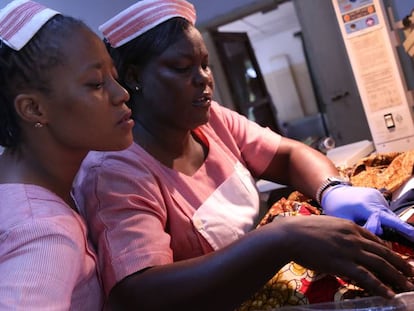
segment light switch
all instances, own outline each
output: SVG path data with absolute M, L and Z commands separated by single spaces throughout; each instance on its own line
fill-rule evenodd
M 384 117 L 385 123 L 387 128 L 390 129 L 395 128 L 395 123 L 393 117 L 391 113 L 387 114 L 385 114 Z

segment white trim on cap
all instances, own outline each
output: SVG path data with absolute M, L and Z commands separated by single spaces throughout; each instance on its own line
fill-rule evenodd
M 16 0 L 11 2 L 0 11 L 0 38 L 6 45 L 15 50 L 19 50 L 26 45 L 35 34 L 41 29 L 44 24 L 54 16 L 60 13 L 36 2 L 29 0 Z
M 194 26 L 196 18 L 196 13 L 193 5 L 185 0 L 142 0 L 124 10 L 100 26 L 99 29 L 112 46 L 116 48 L 128 42 L 165 21 L 174 17 L 181 17 L 187 20 Z

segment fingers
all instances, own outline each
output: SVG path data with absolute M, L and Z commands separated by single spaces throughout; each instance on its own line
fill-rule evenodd
M 344 269 L 345 276 L 355 281 L 357 285 L 372 293 L 386 297 L 392 297 L 395 291 L 410 291 L 414 290 L 414 285 L 408 281 L 408 277 L 414 276 L 414 270 L 412 266 L 398 254 L 389 248 L 377 237 L 365 230 L 361 230 L 360 234 L 364 237 L 360 245 L 362 249 L 355 252 L 354 262 L 349 262 L 349 259 L 344 261 L 342 265 Z M 359 243 L 356 239 L 354 243 Z
M 404 290 L 412 290 L 414 286 L 413 284 L 409 283 L 407 278 L 414 276 L 414 270 L 412 266 L 398 254 L 387 247 L 374 242 L 374 243 L 366 243 L 365 255 L 358 259 L 357 262 L 366 267 L 371 267 L 371 271 L 379 277 L 383 281 L 388 284 L 392 284 L 395 289 Z
M 408 281 L 407 277 L 400 272 L 392 265 L 385 260 L 377 256 L 370 254 L 362 257 L 364 259 L 359 262 L 351 262 L 344 261 L 340 270 L 340 274 L 337 276 L 352 280 L 354 284 L 362 288 L 371 294 L 390 298 L 394 296 L 396 292 L 410 291 L 414 290 L 414 285 Z
M 379 237 L 350 221 L 328 216 L 293 217 L 284 221 L 289 221 L 290 235 L 289 250 L 293 256 L 293 260 L 311 269 L 351 279 L 359 286 L 372 293 L 386 297 L 393 297 L 395 291 L 407 291 L 414 290 L 414 285 L 409 282 L 407 277 L 414 276 L 414 271 L 410 264 L 399 255 L 391 250 Z M 313 254 L 310 256 L 302 256 L 305 254 Z M 379 220 L 374 218 L 373 223 Z
M 380 222 L 383 226 L 391 228 L 395 230 L 411 241 L 414 242 L 414 227 L 402 220 L 395 214 L 394 213 L 380 212 L 380 216 L 379 220 Z
M 347 270 L 345 273 L 350 276 L 353 281 L 352 283 L 359 287 L 364 289 L 372 295 L 376 296 L 376 295 L 387 298 L 393 298 L 396 293 L 392 288 L 382 281 L 374 274 L 362 266 L 354 266 L 351 270 Z
M 335 258 L 332 258 L 327 267 L 328 272 L 340 273 L 338 276 L 349 278 L 353 280 L 357 285 L 374 294 L 389 298 L 394 296 L 396 291 L 409 291 L 414 290 L 414 285 L 408 281 L 408 277 L 414 276 L 414 268 L 398 254 L 385 245 L 382 240 L 370 232 L 356 225 L 352 224 L 354 234 L 349 234 L 341 240 L 340 247 L 337 251 Z
M 400 272 L 407 276 L 414 276 L 414 268 L 408 261 L 403 259 L 400 254 L 399 254 L 394 251 L 380 238 L 368 231 L 363 229 L 362 228 L 360 233 L 366 240 L 362 247 L 367 254 L 374 254 L 378 257 L 394 266 Z M 382 269 L 384 267 L 377 267 L 378 269 Z
M 377 235 L 382 235 L 383 231 L 381 227 L 381 222 L 380 213 L 376 213 L 378 212 L 371 214 L 368 218 L 364 226 L 363 227 L 369 231 Z
M 394 290 L 390 287 L 384 284 L 378 277 L 362 266 L 358 265 L 348 268 L 350 269 L 345 269 L 345 274 L 353 281 L 352 283 L 365 290 L 371 294 L 380 296 L 388 298 L 393 298 L 396 294 Z

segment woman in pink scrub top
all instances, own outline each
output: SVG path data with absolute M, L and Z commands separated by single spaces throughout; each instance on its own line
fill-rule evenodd
M 407 290 L 414 289 L 406 277 L 414 275 L 411 267 L 397 255 L 385 247 L 375 235 L 349 220 L 329 216 L 311 217 L 286 217 L 252 231 L 258 213 L 259 199 L 254 180 L 260 178 L 291 185 L 313 198 L 319 190 L 323 197 L 346 190 L 348 194 L 336 200 L 340 208 L 357 188 L 342 182 L 331 189 L 324 181 L 327 177 L 339 175 L 337 169 L 324 155 L 299 142 L 285 138 L 220 105 L 213 100 L 213 77 L 210 71 L 208 53 L 200 32 L 194 27 L 195 11 L 191 4 L 182 0 L 145 0 L 138 2 L 101 26 L 102 30 L 120 74 L 120 80 L 131 93 L 130 103 L 136 123 L 133 145 L 121 152 L 91 152 L 84 162 L 75 185 L 75 195 L 87 220 L 92 239 L 97 248 L 106 293 L 114 310 L 232 310 L 262 286 L 284 265 L 293 260 L 309 268 L 348 277 L 377 295 L 392 297 L 391 285 Z M 356 196 L 361 211 L 366 209 L 367 193 L 382 196 L 374 190 L 365 190 Z
M 80 310 L 91 311 L 102 310 L 104 306 L 103 289 L 97 267 L 97 259 L 95 251 L 88 239 L 87 226 L 80 214 L 70 193 L 73 180 L 88 150 L 121 150 L 132 144 L 132 129 L 134 122 L 130 117 L 132 111 L 125 105 L 129 98 L 127 91 L 118 84 L 116 70 L 102 40 L 82 22 L 59 13 L 33 1 L 16 0 L 0 10 L 0 145 L 5 147 L 0 159 L 0 310 Z

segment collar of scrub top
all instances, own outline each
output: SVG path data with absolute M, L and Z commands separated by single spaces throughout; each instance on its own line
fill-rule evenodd
M 41 29 L 44 24 L 54 16 L 60 13 L 36 2 L 28 0 L 16 0 L 11 2 L 6 6 L 0 10 L 0 47 L 2 43 L 17 51 L 18 51 L 25 46 L 36 33 Z
M 184 0 L 142 0 L 124 10 L 100 26 L 99 29 L 112 47 L 116 48 L 128 42 L 160 24 L 174 17 L 181 17 L 189 21 L 194 27 L 196 19 L 196 14 L 194 6 L 190 3 Z

